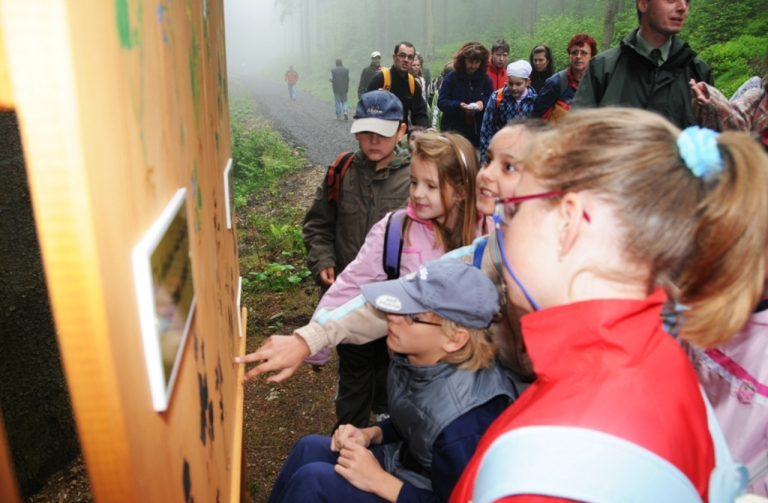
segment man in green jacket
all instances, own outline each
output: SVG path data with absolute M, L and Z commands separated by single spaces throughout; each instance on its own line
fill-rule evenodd
M 677 35 L 681 30 L 689 12 L 688 0 L 637 0 L 637 9 L 640 27 L 634 30 L 623 38 L 620 45 L 594 57 L 581 81 L 573 102 L 573 109 L 592 107 L 619 106 L 640 108 L 658 112 L 680 128 L 698 124 L 692 112 L 692 99 L 689 82 L 692 79 L 713 84 L 711 71 L 706 63 L 684 42 Z

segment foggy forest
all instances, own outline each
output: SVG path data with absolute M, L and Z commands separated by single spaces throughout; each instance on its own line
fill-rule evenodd
M 532 48 L 538 44 L 547 44 L 552 48 L 557 71 L 567 65 L 567 43 L 576 33 L 587 33 L 596 38 L 600 51 L 617 45 L 621 38 L 638 24 L 633 0 L 259 0 L 225 0 L 229 72 L 234 73 L 258 73 L 280 80 L 290 63 L 302 74 L 303 85 L 318 96 L 330 99 L 326 76 L 336 57 L 340 57 L 355 76 L 367 65 L 372 51 L 381 51 L 383 65 L 389 64 L 392 49 L 400 40 L 409 40 L 424 55 L 426 65 L 436 75 L 465 41 L 478 41 L 489 47 L 497 38 L 505 38 L 511 46 L 510 60 L 527 59 Z M 690 15 L 680 35 L 712 68 L 717 87 L 728 95 L 751 76 L 763 74 L 762 63 L 768 44 L 768 0 L 693 0 L 690 4 Z

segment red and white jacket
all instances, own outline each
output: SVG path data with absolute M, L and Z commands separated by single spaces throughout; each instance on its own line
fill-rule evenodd
M 488 429 L 452 495 L 450 503 L 466 503 L 472 499 L 475 478 L 483 456 L 496 438 L 513 429 L 538 425 L 569 426 L 588 428 L 626 439 L 655 453 L 672 463 L 690 479 L 706 503 L 710 475 L 715 465 L 714 449 L 707 423 L 707 415 L 695 372 L 682 348 L 662 327 L 661 310 L 667 296 L 660 288 L 644 300 L 605 299 L 582 302 L 550 308 L 523 316 L 521 320 L 525 343 L 538 378 Z M 524 495 L 500 499 L 504 502 L 544 503 L 570 501 L 546 496 Z M 513 452 L 509 456 L 525 456 L 525 452 Z

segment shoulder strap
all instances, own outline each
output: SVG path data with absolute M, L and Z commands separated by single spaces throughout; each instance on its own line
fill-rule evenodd
M 381 72 L 383 76 L 383 83 L 382 90 L 389 92 L 391 88 L 391 80 L 390 69 L 388 68 L 381 68 Z
M 326 177 L 326 181 L 328 189 L 327 195 L 328 199 L 332 206 L 336 206 L 340 199 L 340 189 L 342 181 L 354 157 L 354 152 L 344 152 L 338 156 L 334 163 L 329 166 Z
M 702 503 L 700 496 L 690 480 L 676 467 L 666 460 L 642 447 L 623 439 L 604 433 L 583 428 L 555 426 L 533 426 L 513 430 L 498 438 L 483 457 L 475 480 L 473 498 L 473 503 L 490 503 L 507 496 L 522 494 L 534 494 L 552 496 L 590 503 L 668 502 L 683 503 Z
M 409 80 L 409 84 L 411 96 L 413 96 L 415 93 L 415 80 L 414 76 L 409 73 L 408 76 Z
M 503 101 L 504 97 L 503 93 L 504 87 L 503 87 L 497 91 L 496 102 L 496 107 L 494 111 L 494 130 L 498 130 L 500 127 L 498 123 L 499 111 L 500 105 Z
M 473 266 L 478 269 L 481 269 L 483 255 L 486 248 L 489 240 L 489 236 L 485 236 L 481 238 L 478 238 L 475 242 L 475 250 L 473 256 Z
M 558 100 L 562 98 L 567 89 L 569 84 L 568 73 L 568 68 L 557 73 L 560 78 L 559 89 Z
M 400 265 L 403 245 L 402 232 L 403 223 L 406 216 L 406 209 L 401 209 L 394 212 L 390 213 L 387 223 L 385 233 L 383 256 L 383 266 L 388 280 L 398 279 L 400 275 Z

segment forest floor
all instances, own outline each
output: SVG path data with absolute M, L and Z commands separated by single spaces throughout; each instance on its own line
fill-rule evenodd
M 272 334 L 287 334 L 308 322 L 319 299 L 319 290 L 309 278 L 303 277 L 299 283 L 281 288 L 275 275 L 262 281 L 257 273 L 277 261 L 284 267 L 289 265 L 295 269 L 284 274 L 301 270 L 303 257 L 286 253 L 279 259 L 275 259 L 276 250 L 265 250 L 264 236 L 295 238 L 300 232 L 299 224 L 311 201 L 328 165 L 343 151 L 357 148 L 354 138 L 349 132 L 351 121 L 335 121 L 333 106 L 299 90 L 298 101 L 290 102 L 285 84 L 254 77 L 232 78 L 231 100 L 243 99 L 255 101 L 257 105 L 238 120 L 278 131 L 294 155 L 301 158 L 302 167 L 272 184 L 269 189 L 250 194 L 245 205 L 236 211 L 242 276 L 251 279 L 250 285 L 244 288 L 243 305 L 248 308 L 247 352 L 252 352 Z M 278 472 L 295 442 L 303 436 L 314 433 L 329 434 L 335 422 L 334 399 L 336 372 L 334 359 L 318 373 L 305 364 L 291 378 L 279 384 L 269 384 L 262 376 L 245 384 L 244 403 L 244 445 L 247 462 L 249 492 L 254 503 L 266 502 Z M 83 460 L 79 457 L 50 478 L 39 492 L 25 499 L 25 503 L 74 502 L 89 503 L 93 501 Z M 286 215 L 293 219 L 285 224 Z

